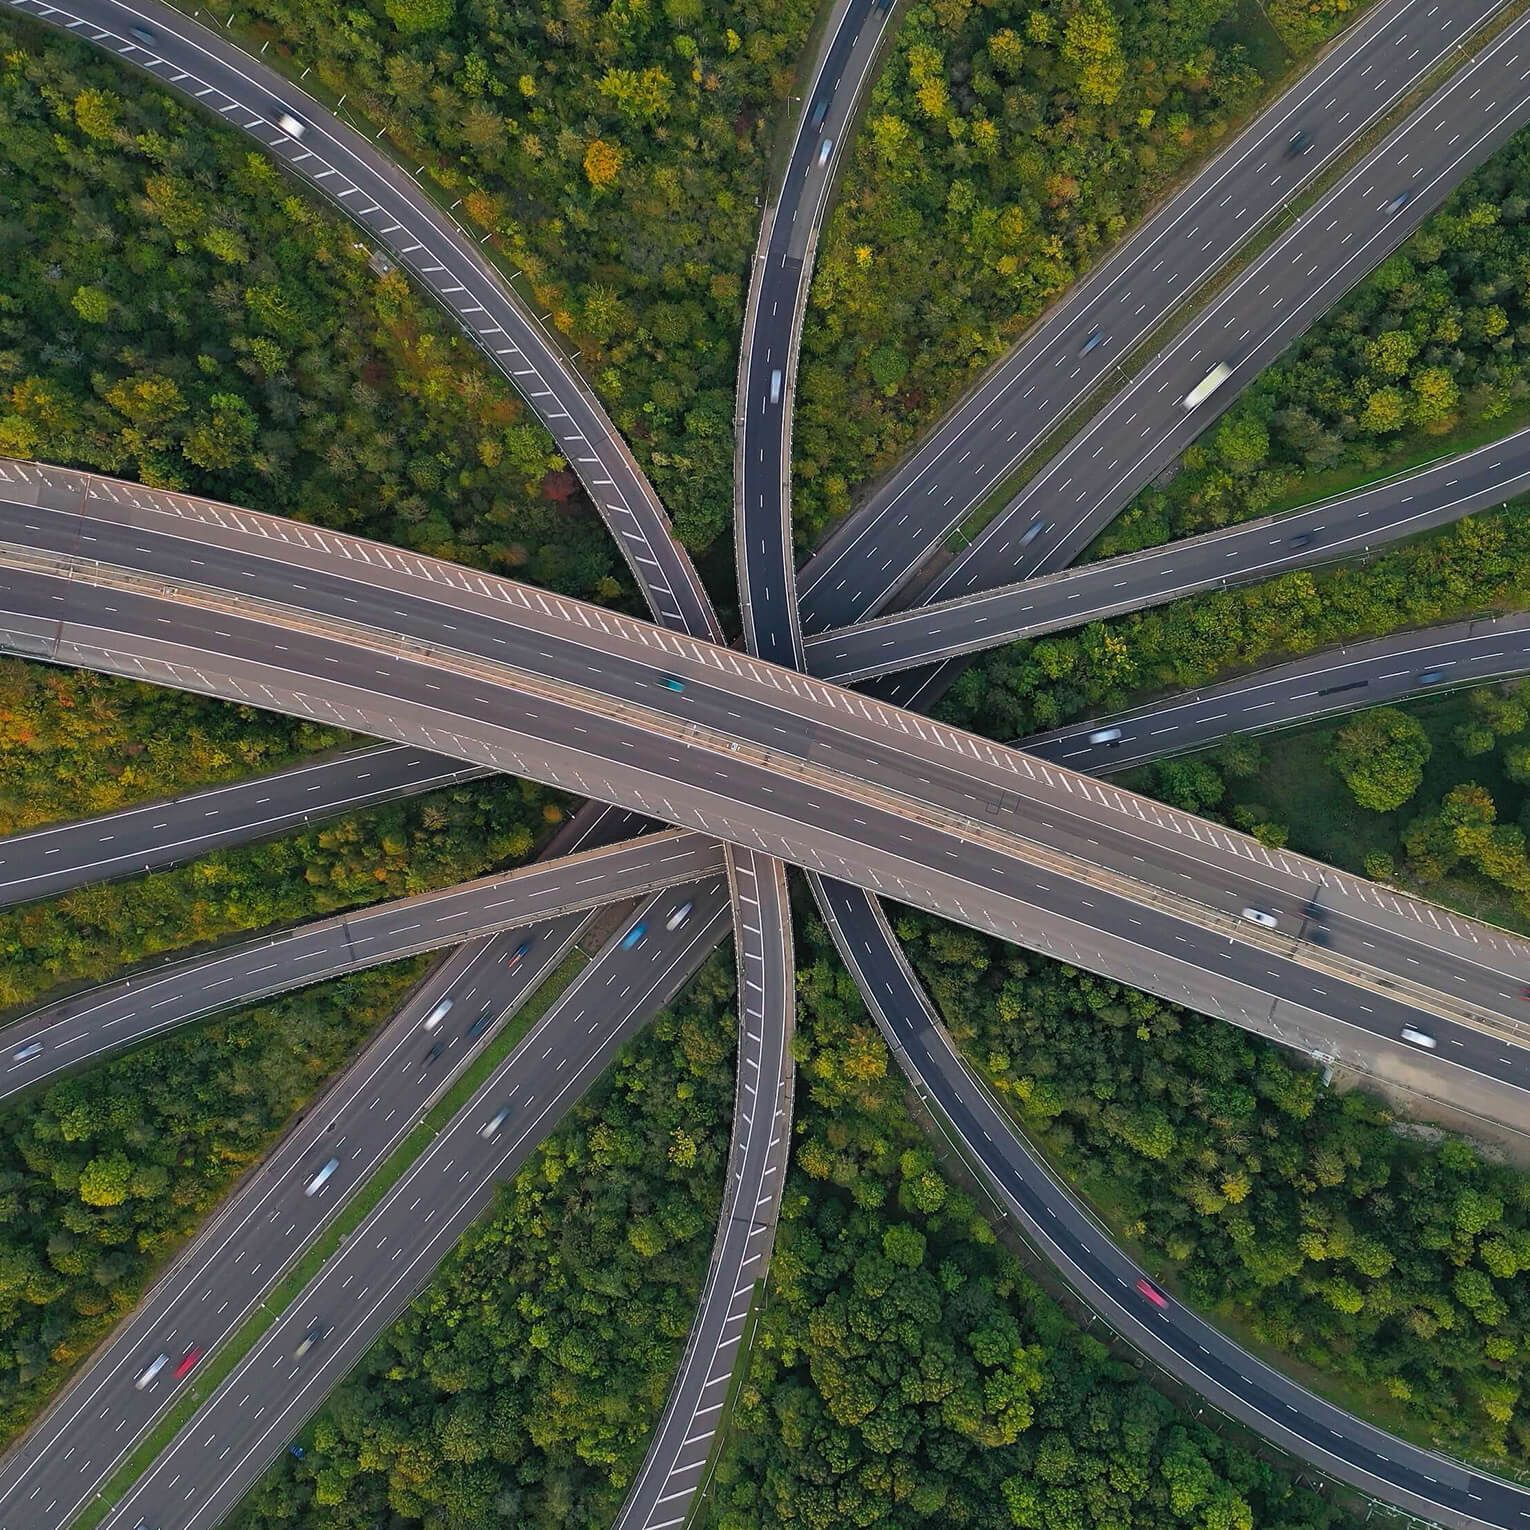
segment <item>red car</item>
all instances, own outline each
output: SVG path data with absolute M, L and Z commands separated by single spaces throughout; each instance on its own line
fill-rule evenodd
M 198 1364 L 204 1353 L 201 1347 L 193 1346 L 185 1354 L 177 1366 L 173 1374 L 176 1380 L 184 1379 Z
M 1146 1277 L 1137 1279 L 1136 1288 L 1138 1292 L 1157 1308 L 1166 1309 L 1169 1304 L 1167 1297 L 1154 1285 Z

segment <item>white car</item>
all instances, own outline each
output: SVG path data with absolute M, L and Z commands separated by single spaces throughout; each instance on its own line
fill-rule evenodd
M 769 388 L 769 397 L 772 404 L 779 403 L 781 397 L 783 382 L 783 372 L 779 369 L 774 369 L 770 375 Z
M 315 1173 L 305 1186 L 303 1194 L 310 1197 L 318 1192 L 329 1180 L 340 1166 L 338 1157 L 332 1157 Z
M 1241 911 L 1241 916 L 1246 920 L 1263 928 L 1274 929 L 1278 927 L 1278 923 L 1275 917 L 1264 911 L 1253 907 L 1244 907 Z
M 688 901 L 678 906 L 666 919 L 665 927 L 667 931 L 673 932 L 682 926 L 690 917 L 693 907 L 692 902 Z
M 821 143 L 817 158 L 817 163 L 820 168 L 827 164 L 833 152 L 834 142 L 831 138 L 825 138 Z
M 24 1062 L 39 1056 L 44 1050 L 44 1044 L 38 1040 L 24 1045 L 13 1052 L 12 1056 L 14 1062 Z
M 277 117 L 277 126 L 290 137 L 300 140 L 306 131 L 305 125 L 291 113 L 283 111 Z
M 1088 740 L 1089 744 L 1110 744 L 1118 742 L 1122 739 L 1123 731 L 1121 727 L 1116 726 L 1097 729 L 1088 734 Z
M 160 1353 L 139 1373 L 134 1382 L 134 1388 L 141 1391 L 147 1388 L 160 1373 L 168 1363 L 168 1354 Z
M 499 1132 L 508 1117 L 510 1107 L 504 1106 L 480 1129 L 480 1136 L 485 1140 L 490 1140 Z
M 1432 1035 L 1410 1026 L 1404 1026 L 1401 1030 L 1401 1038 L 1409 1043 L 1431 1051 L 1437 1049 L 1437 1041 Z
M 445 998 L 434 1007 L 424 1021 L 424 1027 L 428 1032 L 436 1029 L 452 1009 L 454 1001 L 450 998 Z

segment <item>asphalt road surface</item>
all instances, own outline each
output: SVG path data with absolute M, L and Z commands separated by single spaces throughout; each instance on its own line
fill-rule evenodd
M 1528 428 L 1485 446 L 1285 514 L 1263 518 L 1194 537 L 877 618 L 868 623 L 811 638 L 806 645 L 808 669 L 821 677 L 847 683 L 1142 609 L 1218 588 L 1248 583 L 1297 568 L 1352 558 L 1530 492 L 1530 432 Z
M 1235 1344 L 1171 1297 L 1161 1310 L 1137 1291 L 1138 1269 L 1016 1134 L 1008 1118 L 962 1061 L 905 962 L 879 909 L 854 891 L 845 900 L 826 893 L 831 930 L 843 955 L 878 959 L 868 974 L 872 1013 L 922 1098 L 951 1128 L 1025 1234 L 1091 1307 L 1149 1357 L 1226 1413 L 1330 1474 L 1437 1523 L 1468 1529 L 1520 1530 L 1530 1517 L 1530 1490 L 1475 1471 L 1391 1436 L 1315 1396 Z
M 1105 260 L 1070 291 L 934 433 L 834 534 L 799 573 L 803 630 L 815 634 L 875 615 L 901 588 L 942 538 L 993 493 L 1054 427 L 1098 390 L 1154 328 L 1409 92 L 1427 78 L 1482 22 L 1504 8 L 1495 0 L 1406 0 L 1376 5 L 1326 51 L 1320 60 Z M 1289 155 L 1290 139 L 1300 131 L 1311 136 L 1306 154 Z M 1313 260 L 1332 243 L 1311 229 Z M 1083 347 L 1096 330 L 1102 339 L 1086 354 Z
M 835 175 L 845 152 L 848 130 L 870 81 L 888 15 L 874 0 L 843 0 L 830 14 L 828 41 L 801 96 L 803 104 L 779 196 L 765 214 L 753 269 L 740 355 L 735 466 L 735 547 L 745 638 L 750 651 L 794 668 L 802 667 L 791 521 L 791 424 L 800 336 L 818 236 Z
M 180 864 L 216 850 L 290 832 L 313 821 L 482 776 L 484 771 L 407 747 L 387 746 L 357 750 L 224 785 L 217 785 L 75 821 L 44 826 L 0 839 L 0 907 L 61 894 L 76 888 Z
M 216 1524 L 396 1315 L 488 1202 L 495 1184 L 511 1177 L 631 1036 L 674 994 L 711 947 L 714 928 L 726 921 L 725 884 L 719 877 L 682 893 L 694 904 L 691 918 L 672 932 L 664 927 L 679 892 L 655 899 L 611 938 L 617 947 L 637 922 L 646 922 L 643 969 L 635 985 L 601 958 L 586 968 L 335 1253 L 106 1520 L 106 1524 L 182 1530 Z M 0 1525 L 7 1530 L 49 1530 L 66 1525 L 146 1430 L 196 1382 L 196 1373 L 177 1381 L 172 1369 L 191 1346 L 210 1352 L 254 1305 L 446 1088 L 422 1060 L 432 1036 L 449 1039 L 459 1070 L 468 1057 L 470 1018 L 518 1004 L 559 960 L 581 922 L 573 918 L 546 935 L 514 972 L 479 947 L 455 956 L 449 982 L 428 984 L 321 1103 L 156 1288 L 149 1300 L 0 1469 Z M 447 985 L 459 1004 L 434 1032 L 424 1032 L 424 1017 Z M 157 1353 L 170 1355 L 170 1364 L 141 1390 L 133 1384 Z M 341 1160 L 332 1177 L 311 1196 L 303 1192 L 330 1157 Z M 324 1335 L 304 1356 L 296 1349 L 316 1326 Z M 498 1129 L 484 1134 L 502 1107 L 508 1113 Z
M 751 1310 L 767 1274 L 788 1163 L 794 1073 L 790 1051 L 795 1005 L 795 981 L 785 869 L 779 861 L 746 851 L 735 851 L 733 904 L 739 971 L 740 1042 L 728 1170 L 719 1224 L 696 1317 L 662 1415 L 648 1451 L 614 1523 L 615 1530 L 664 1530 L 686 1520 L 706 1471 Z
M 689 748 L 675 756 L 665 727 L 634 756 L 633 720 L 675 725 L 645 706 L 615 724 L 592 705 L 537 695 L 534 713 L 517 701 L 517 722 L 534 721 L 534 734 L 480 720 L 501 707 L 475 688 L 450 707 L 452 726 L 474 732 L 474 744 L 430 730 L 418 741 L 603 797 L 733 840 L 766 839 L 761 848 L 1100 971 L 1115 972 L 1123 946 L 1159 952 L 1159 972 L 1142 986 L 1245 1024 L 1282 1003 L 1392 1037 L 1419 1015 L 1392 995 L 1407 992 L 1435 1012 L 1502 1016 L 1500 1028 L 1518 1025 L 1524 943 L 1278 852 L 1140 799 L 961 738 L 851 698 L 857 717 L 835 712 L 826 688 L 772 671 L 793 705 L 764 708 L 778 737 L 764 766 L 739 744 L 684 730 Z M 269 691 L 301 675 L 308 695 L 341 685 L 352 695 L 375 682 L 373 658 L 289 630 L 277 669 L 271 631 L 241 617 L 212 632 L 219 659 Z M 205 687 L 212 668 L 205 623 L 181 594 L 170 606 L 139 596 L 113 596 L 114 642 L 161 646 L 179 656 L 150 677 Z M 451 675 L 439 653 L 427 663 L 391 667 L 374 716 L 399 726 L 411 706 L 440 719 Z M 1514 1085 L 1524 1056 L 1492 1033 L 1461 1026 L 1437 1059 Z M 1144 901 L 1120 896 L 1141 877 L 1100 879 L 1095 871 L 1111 850 L 1129 862 L 1155 857 L 1154 877 L 1195 901 L 1143 886 Z M 922 804 L 947 795 L 970 809 L 973 785 L 998 791 L 991 805 L 1006 827 L 992 835 L 970 816 L 952 822 Z M 56 580 L 17 575 L 7 602 L 58 613 Z M 881 716 L 913 731 L 884 756 L 869 755 L 854 735 Z M 711 698 L 727 717 L 744 698 L 746 661 L 720 654 L 729 682 Z M 889 769 L 904 802 L 889 809 L 851 784 Z M 1035 841 L 1018 841 L 1012 827 L 1022 800 L 1041 798 Z M 1261 931 L 1236 917 L 1251 896 L 1277 921 L 1278 931 Z M 1318 900 L 1330 934 L 1323 950 L 1308 937 L 1309 904 Z M 786 768 L 794 759 L 833 766 L 832 779 Z M 683 708 L 706 701 L 706 683 L 692 674 Z M 100 596 L 76 581 L 65 589 L 95 612 Z M 603 650 L 596 684 L 610 686 L 616 662 Z M 352 727 L 381 727 L 349 709 L 335 720 Z M 682 698 L 655 684 L 661 707 L 679 707 Z M 647 791 L 618 785 L 639 775 L 651 782 Z M 671 664 L 690 675 L 691 655 L 676 654 Z M 87 660 L 70 639 L 63 661 Z M 60 629 L 51 615 L 44 623 L 56 643 Z M 134 635 L 141 627 L 161 634 L 145 642 Z M 853 721 L 845 745 L 832 736 Z
M 1029 834 L 1051 852 L 1068 849 L 1068 832 L 1059 826 L 1082 809 L 1080 860 L 1159 887 L 1205 884 L 1210 906 L 1228 907 L 1228 889 L 1212 885 L 1230 874 L 1244 890 L 1284 885 L 1307 896 L 1324 878 L 1318 863 L 1268 864 L 1263 848 L 1144 799 L 1106 793 L 1097 801 L 1085 778 L 1036 769 L 1025 756 L 762 663 L 667 635 L 639 621 L 408 555 L 398 567 L 375 544 L 94 478 L 91 487 L 133 491 L 131 504 L 96 497 L 83 518 L 43 502 L 56 489 L 38 484 L 37 505 L 0 502 L 0 534 L 68 554 L 89 534 L 92 568 L 117 562 L 450 643 L 452 651 L 411 652 L 381 667 L 368 649 L 340 658 L 317 651 L 333 640 L 314 633 L 307 662 L 352 693 L 386 692 L 391 703 L 417 697 L 432 713 L 446 700 L 450 672 L 472 685 L 456 654 L 476 652 L 516 671 L 490 672 L 493 684 L 519 686 L 521 671 L 557 683 L 546 704 L 516 720 L 537 723 L 567 711 L 576 691 L 611 713 L 601 719 L 587 712 L 570 732 L 591 739 L 597 727 L 613 729 L 606 758 L 643 763 L 618 739 L 629 726 L 683 730 L 693 757 L 671 761 L 665 748 L 653 773 L 672 783 L 700 771 L 703 741 L 708 751 L 727 738 L 768 751 L 779 782 L 734 805 L 769 808 L 789 759 L 805 771 L 835 772 L 834 789 L 871 785 L 905 795 L 908 801 L 1000 822 L 1006 835 Z M 124 631 L 139 623 L 168 651 L 224 648 L 250 662 L 274 659 L 257 646 L 260 621 L 206 631 L 208 614 L 182 607 L 165 616 L 152 596 L 125 595 L 106 605 L 76 580 L 63 596 L 51 580 L 19 574 L 14 589 L 57 615 Z M 159 499 L 241 521 L 212 527 L 181 514 L 140 513 Z M 80 476 L 49 471 L 49 483 L 57 485 L 56 500 L 77 504 Z M 302 647 L 297 630 L 274 667 L 289 669 Z M 469 699 L 453 710 L 464 717 L 480 711 L 487 698 Z M 624 803 L 667 818 L 662 804 Z
M 398 262 L 446 309 L 527 402 L 555 440 L 615 538 L 657 619 L 700 636 L 721 637 L 712 605 L 688 556 L 673 537 L 663 507 L 600 403 L 531 312 L 479 250 L 478 236 L 466 233 L 387 153 L 272 69 L 247 55 L 235 41 L 154 0 L 71 0 L 60 6 L 41 0 L 0 0 L 8 8 L 59 27 L 132 63 L 253 138 L 287 169 L 321 193 Z M 302 125 L 301 137 L 278 125 L 284 113 Z M 153 33 L 148 43 L 132 36 L 133 26 Z
M 1517 19 L 1239 274 L 1038 473 L 923 594 L 929 600 L 953 598 L 1064 566 L 1146 485 L 1178 456 L 1286 346 L 1406 238 L 1464 175 L 1491 156 L 1530 116 L 1530 15 Z M 905 674 L 878 686 L 878 694 L 908 705 L 938 695 L 955 672 L 949 664 Z M 1215 367 L 1227 367 L 1226 382 L 1191 408 L 1186 403 Z
M 1252 672 L 1236 679 L 1027 738 L 1018 745 L 1035 755 L 1100 775 L 1216 744 L 1232 734 L 1258 732 L 1307 723 L 1369 707 L 1413 700 L 1441 691 L 1530 673 L 1530 615 L 1516 613 L 1373 639 Z M 1092 739 L 1090 735 L 1118 732 L 1117 737 Z
M 794 1076 L 790 1047 L 795 1013 L 795 977 L 785 873 L 780 862 L 736 846 L 729 850 L 739 968 L 740 1053 L 727 1193 L 695 1322 L 661 1422 L 616 1519 L 616 1530 L 669 1530 L 687 1520 L 707 1466 L 754 1295 L 766 1275 L 785 1178 Z M 822 43 L 802 89 L 802 107 L 778 199 L 764 213 L 746 306 L 740 353 L 735 431 L 735 548 L 746 642 L 751 649 L 798 668 L 800 648 L 791 560 L 790 426 L 797 348 L 817 234 L 845 135 L 871 71 L 885 13 L 870 0 L 842 0 L 829 13 Z
M 207 1015 L 369 967 L 514 928 L 532 927 L 567 914 L 722 873 L 722 849 L 704 835 L 660 834 L 542 860 L 512 872 L 290 928 L 176 960 L 40 1007 L 0 1030 L 0 1101 L 82 1064 Z

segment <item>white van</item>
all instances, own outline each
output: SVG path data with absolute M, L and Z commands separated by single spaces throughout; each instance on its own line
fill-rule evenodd
M 134 1384 L 135 1389 L 142 1391 L 148 1387 L 168 1363 L 168 1355 L 160 1352 L 139 1374 L 135 1379 Z
M 1437 1040 L 1429 1034 L 1410 1026 L 1404 1026 L 1401 1030 L 1401 1038 L 1409 1043 L 1431 1051 L 1437 1049 Z
M 1182 406 L 1187 411 L 1193 410 L 1208 399 L 1231 376 L 1232 370 L 1231 366 L 1224 362 L 1219 362 L 1206 375 L 1183 399 Z
M 312 1196 L 326 1184 L 339 1167 L 339 1161 L 338 1157 L 332 1157 L 317 1171 L 305 1186 L 304 1191 L 304 1196 Z

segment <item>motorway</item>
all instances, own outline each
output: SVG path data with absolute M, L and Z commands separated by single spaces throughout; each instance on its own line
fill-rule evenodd
M 1119 615 L 1289 571 L 1361 556 L 1391 542 L 1440 526 L 1530 492 L 1530 428 L 1498 441 L 1280 515 L 1266 517 L 1129 554 L 1060 570 L 996 589 L 958 596 L 806 640 L 808 671 L 844 684 Z
M 524 929 L 568 914 L 723 873 L 721 848 L 706 836 L 664 833 L 543 859 L 515 871 L 281 930 L 175 960 L 41 1006 L 0 1030 L 0 1101 L 72 1068 L 207 1015 L 369 967 L 511 929 Z
M 1513 613 L 1352 643 L 1118 713 L 1093 718 L 1017 742 L 1034 755 L 1102 775 L 1171 755 L 1210 747 L 1233 734 L 1266 731 L 1330 718 L 1364 707 L 1395 704 L 1454 688 L 1530 674 L 1530 614 Z M 1091 742 L 1089 735 L 1118 727 L 1120 738 Z
M 1257 231 L 1270 222 L 1486 21 L 1505 8 L 1498 0 L 1383 0 L 1340 36 L 1321 59 L 1048 312 L 1019 346 L 984 379 L 925 443 L 842 524 L 799 573 L 803 628 L 813 633 L 847 625 L 880 611 L 947 534 L 993 494 L 1048 433 L 1117 375 L 1120 363 Z M 1287 157 L 1288 142 L 1299 130 L 1310 133 L 1313 145 L 1304 156 Z M 1088 356 L 1080 354 L 1084 341 L 1097 328 L 1104 338 Z
M 0 0 L 9 8 L 73 33 L 134 65 L 257 141 L 281 165 L 316 190 L 394 257 L 453 318 L 528 404 L 550 433 L 610 529 L 657 620 L 715 640 L 722 635 L 709 599 L 687 554 L 674 538 L 662 505 L 594 394 L 508 283 L 482 255 L 479 238 L 464 231 L 386 152 L 272 69 L 245 53 L 234 39 L 203 26 L 157 0 L 68 0 L 60 6 L 43 0 Z M 285 112 L 305 127 L 299 139 L 277 126 Z M 144 45 L 129 34 L 131 26 L 150 29 L 155 41 Z
M 701 1302 L 662 1419 L 615 1522 L 615 1530 L 671 1530 L 691 1516 L 696 1494 L 702 1489 L 751 1308 L 767 1272 L 786 1174 L 794 1083 L 791 1043 L 795 1013 L 795 979 L 785 867 L 777 860 L 733 845 L 727 854 L 734 895 L 741 1033 L 728 1187 Z M 819 229 L 846 133 L 868 84 L 886 12 L 870 0 L 839 0 L 830 10 L 820 46 L 801 93 L 802 105 L 779 196 L 764 211 L 746 305 L 738 371 L 734 468 L 735 549 L 746 642 L 751 651 L 799 668 L 801 653 L 791 559 L 790 426 L 799 336 Z
M 131 1522 L 129 1521 L 123 1521 L 126 1522 Z
M 1435 1523 L 1471 1530 L 1521 1530 L 1530 1516 L 1530 1490 L 1478 1472 L 1392 1436 L 1321 1399 L 1238 1346 L 1177 1301 L 1157 1310 L 1135 1294 L 1138 1268 L 1017 1135 L 1008 1117 L 963 1062 L 913 974 L 876 904 L 855 893 L 843 900 L 829 893 L 824 904 L 836 944 L 848 962 L 859 952 L 892 952 L 892 962 L 877 961 L 868 997 L 872 1013 L 920 1097 L 980 1169 L 1029 1240 L 1114 1330 L 1216 1407 L 1324 1471 Z
M 529 775 L 621 805 L 833 872 L 818 846 L 827 844 L 850 879 L 1009 933 L 1016 920 L 981 901 L 980 884 L 997 897 L 1016 857 L 1028 864 L 1015 887 L 1028 884 L 1039 861 L 1081 887 L 1103 867 L 1114 890 L 1158 904 L 1183 895 L 1235 914 L 1242 898 L 1304 899 L 1327 881 L 1331 895 L 1372 924 L 1381 905 L 1374 891 L 1184 815 L 1031 762 L 1022 754 L 615 614 L 458 570 L 409 558 L 396 568 L 377 545 L 239 511 L 169 496 L 184 513 L 152 517 L 157 529 L 31 511 L 38 540 L 74 542 L 89 523 L 92 559 L 69 581 L 18 570 L 11 581 L 12 644 L 34 656 L 63 655 L 56 618 L 79 622 L 88 656 L 70 635 L 67 657 L 118 666 L 125 641 L 168 660 L 153 672 L 205 687 L 213 659 L 246 675 L 225 693 L 267 705 L 298 676 L 306 714 L 324 696 L 326 720 Z M 108 553 L 173 576 L 173 598 L 125 591 L 102 603 Z M 1445 985 L 1501 1011 L 1512 976 L 1474 985 L 1452 970 Z M 1413 901 L 1398 928 L 1368 931 L 1371 941 L 1411 940 L 1437 917 Z M 305 615 L 275 605 L 251 616 L 248 598 L 211 592 L 215 584 L 301 600 Z M 451 649 L 410 647 L 393 628 L 443 635 L 440 601 L 451 605 Z M 340 626 L 308 630 L 327 608 L 349 623 L 373 610 L 392 612 L 387 630 Z M 1471 937 L 1472 950 L 1500 948 L 1509 967 L 1523 960 L 1523 945 L 1489 931 Z M 837 798 L 846 816 L 829 824 L 820 794 Z M 915 843 L 918 828 L 923 872 L 895 846 Z M 126 509 L 109 496 L 86 501 L 114 515 Z M 683 688 L 678 694 L 655 678 L 660 662 Z M 79 479 L 47 470 L 59 489 Z M 720 793 L 715 782 L 737 778 L 739 789 Z M 190 511 L 222 518 L 211 530 Z M 972 868 L 953 880 L 950 860 Z M 145 677 L 136 656 L 126 670 Z
M 0 907 L 58 895 L 83 886 L 180 864 L 213 851 L 287 833 L 312 821 L 483 776 L 486 772 L 407 747 L 387 746 L 355 750 L 225 785 L 212 786 L 76 821 L 45 826 L 0 839 Z
M 1442 203 L 1459 179 L 1503 145 L 1530 115 L 1530 14 L 1515 20 L 1218 293 L 1006 506 L 924 592 L 928 600 L 952 598 L 1063 566 L 1230 404 L 1247 384 Z M 949 663 L 880 685 L 878 693 L 906 704 L 938 694 L 952 676 Z M 1209 398 L 1188 410 L 1183 402 L 1217 364 L 1230 368 L 1228 379 Z
M 215 1525 L 411 1297 L 490 1199 L 494 1184 L 509 1179 L 616 1054 L 694 971 L 727 921 L 726 887 L 719 875 L 703 885 L 659 896 L 636 916 L 648 923 L 643 976 L 629 985 L 599 956 L 569 987 L 345 1241 L 109 1517 L 106 1524 L 184 1529 Z M 44 1419 L 0 1465 L 0 1526 L 5 1530 L 60 1530 L 106 1480 L 136 1442 L 196 1381 L 175 1382 L 168 1368 L 141 1392 L 132 1383 L 157 1352 L 178 1360 L 192 1344 L 208 1351 L 228 1337 L 448 1087 L 451 1078 L 421 1065 L 429 1034 L 449 1041 L 451 1072 L 459 1075 L 474 1049 L 465 1028 L 485 1010 L 502 1022 L 559 963 L 583 921 L 573 916 L 545 930 L 514 972 L 481 944 L 465 947 L 406 1006 L 187 1251 Z M 458 1005 L 434 1034 L 422 1030 L 429 1009 L 449 991 Z M 693 902 L 693 914 L 676 932 L 664 929 L 666 917 L 681 895 Z M 332 1179 L 311 1197 L 303 1189 L 330 1156 L 342 1160 Z M 329 1329 L 307 1356 L 296 1358 L 298 1343 L 315 1324 Z M 487 1139 L 482 1131 L 501 1107 L 510 1111 L 501 1128 Z M 610 940 L 615 947 L 635 922 L 628 919 Z

